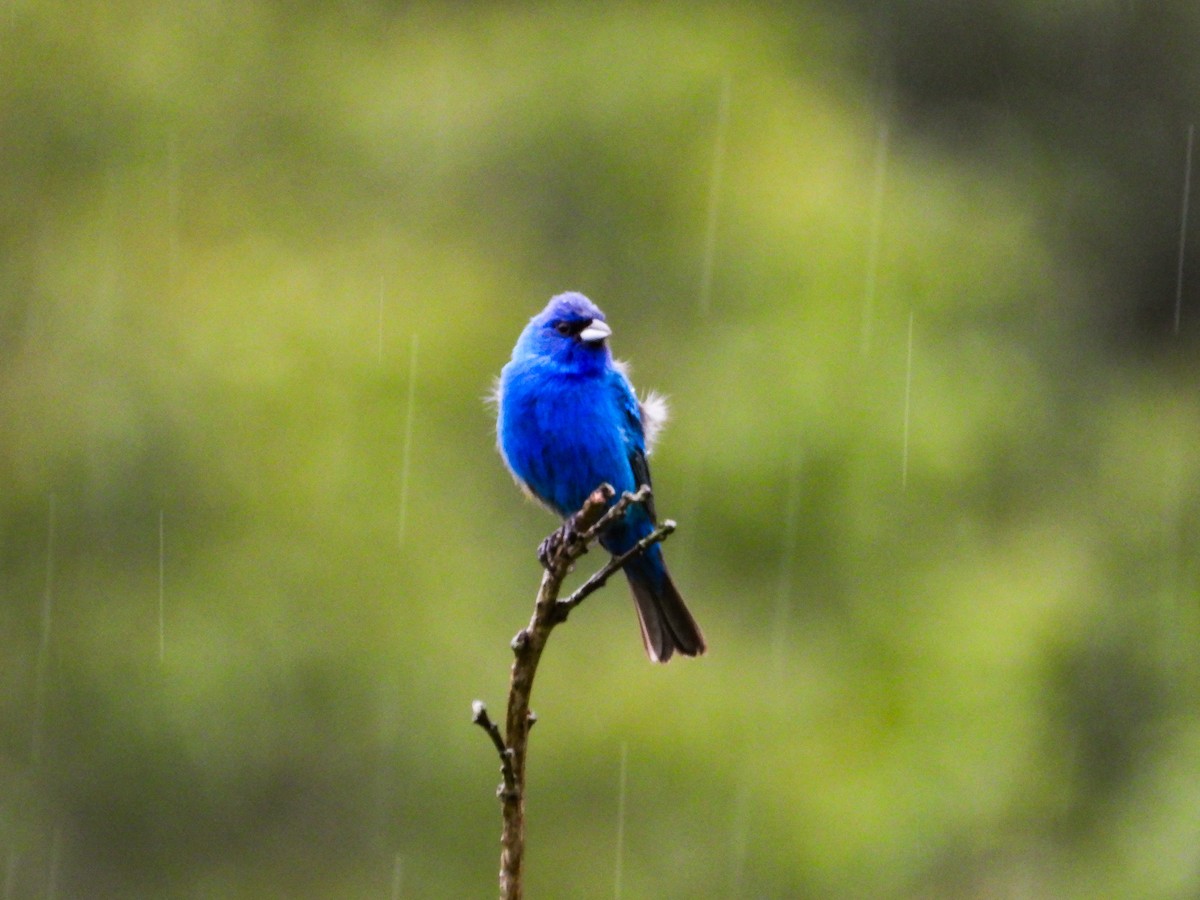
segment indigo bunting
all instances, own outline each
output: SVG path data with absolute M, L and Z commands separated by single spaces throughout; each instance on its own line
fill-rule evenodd
M 601 310 L 580 293 L 568 292 L 553 297 L 543 311 L 531 319 L 518 339 L 509 362 L 503 367 L 496 390 L 498 448 L 515 481 L 529 494 L 563 518 L 578 510 L 592 491 L 602 483 L 610 483 L 619 495 L 651 482 L 646 458 L 667 411 L 664 400 L 652 394 L 639 403 L 623 364 L 614 360 L 606 341 L 612 333 Z M 691 657 L 705 652 L 705 640 L 666 570 L 661 547 L 657 542 L 624 567 L 632 591 L 646 651 L 652 661 L 667 662 L 675 652 Z M 652 500 L 629 508 L 624 518 L 600 536 L 600 544 L 614 556 L 627 551 L 656 526 Z

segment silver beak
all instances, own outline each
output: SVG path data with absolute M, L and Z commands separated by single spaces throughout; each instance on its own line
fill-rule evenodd
M 593 319 L 579 334 L 579 339 L 584 342 L 588 343 L 601 342 L 612 334 L 611 328 L 603 321 L 598 319 Z

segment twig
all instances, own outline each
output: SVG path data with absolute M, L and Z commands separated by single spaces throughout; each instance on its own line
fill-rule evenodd
M 635 493 L 626 493 L 609 507 L 615 492 L 609 485 L 602 485 L 589 496 L 582 508 L 538 549 L 544 570 L 530 623 L 514 637 L 511 645 L 514 653 L 504 733 L 491 720 L 481 700 L 473 703 L 473 721 L 488 734 L 500 757 L 503 782 L 497 793 L 502 805 L 503 824 L 500 875 L 501 900 L 520 900 L 522 893 L 525 768 L 529 733 L 536 719 L 529 707 L 535 674 L 548 637 L 555 626 L 566 620 L 567 614 L 632 559 L 673 532 L 676 525 L 668 520 L 640 541 L 629 551 L 611 560 L 565 601 L 557 599 L 563 582 L 576 560 L 587 552 L 589 546 L 607 528 L 621 519 L 632 504 L 647 502 L 651 489 L 644 485 Z
M 569 613 L 585 599 L 605 584 L 610 577 L 625 566 L 629 561 L 645 552 L 651 545 L 662 541 L 676 529 L 676 523 L 671 520 L 666 520 L 652 532 L 640 540 L 629 550 L 619 556 L 615 556 L 566 599 L 557 601 L 555 608 L 559 622 L 565 621 Z
M 647 485 L 642 485 L 635 493 L 626 492 L 590 527 L 583 529 L 579 537 L 582 542 L 589 543 L 613 523 L 623 517 L 629 506 L 635 503 L 644 503 L 651 497 L 651 488 Z M 608 496 L 612 495 L 612 489 L 606 485 L 602 485 L 597 491 L 607 488 Z
M 484 701 L 477 700 L 472 703 L 473 716 L 472 721 L 481 727 L 488 734 L 497 750 L 500 758 L 503 782 L 498 791 L 499 796 L 516 792 L 516 783 L 512 765 L 512 752 L 506 747 L 498 726 L 490 719 Z

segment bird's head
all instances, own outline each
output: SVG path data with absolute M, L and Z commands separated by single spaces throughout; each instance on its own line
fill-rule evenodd
M 612 360 L 606 339 L 613 333 L 606 323 L 603 312 L 584 295 L 576 292 L 568 292 L 553 297 L 544 310 L 532 319 L 526 328 L 518 345 L 519 351 L 550 359 L 559 364 L 581 372 L 604 368 Z

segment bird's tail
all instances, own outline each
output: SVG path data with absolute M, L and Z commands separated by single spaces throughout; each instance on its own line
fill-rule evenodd
M 685 656 L 696 656 L 705 653 L 706 644 L 701 631 L 674 585 L 659 556 L 657 560 L 645 557 L 629 562 L 625 569 L 632 591 L 646 651 L 652 661 L 666 663 L 676 651 Z

